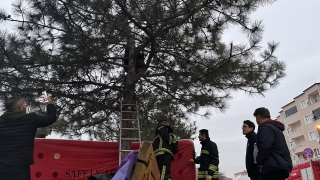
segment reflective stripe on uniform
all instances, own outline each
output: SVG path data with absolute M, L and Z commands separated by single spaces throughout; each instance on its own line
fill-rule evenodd
M 163 152 L 166 152 L 172 155 L 173 157 L 173 154 L 169 149 L 165 148 L 159 148 L 154 151 L 156 157 L 157 156 L 163 154 L 165 153 Z
M 164 180 L 165 175 L 166 171 L 166 166 L 164 164 L 162 167 L 161 177 L 160 180 Z
M 214 171 L 216 171 L 218 167 L 212 164 L 209 165 L 209 170 Z
M 201 153 L 205 154 L 209 154 L 209 151 L 205 150 L 201 150 Z
M 215 171 L 214 172 L 214 173 L 212 177 L 213 178 L 219 178 L 219 171 L 217 170 Z
M 157 150 L 155 151 L 155 155 L 158 150 L 159 152 L 159 149 L 162 149 L 162 145 L 163 141 L 162 137 L 158 134 L 157 137 L 156 135 L 154 140 L 158 138 L 159 138 L 159 146 Z M 162 152 L 161 154 L 163 154 Z
M 208 175 L 208 171 L 198 171 L 198 176 L 199 180 L 201 178 L 206 178 L 206 175 Z M 219 171 L 218 170 L 219 169 L 215 170 L 212 176 L 212 178 L 219 178 Z
M 198 178 L 200 179 L 201 178 L 205 178 L 206 176 L 207 174 L 208 176 L 208 172 L 206 171 L 198 171 Z

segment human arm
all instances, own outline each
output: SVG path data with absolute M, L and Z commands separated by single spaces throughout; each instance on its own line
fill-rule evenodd
M 200 156 L 198 156 L 193 159 L 189 159 L 189 163 L 192 164 L 199 164 L 200 162 Z
M 194 162 L 195 164 L 199 164 L 200 162 L 200 156 L 197 156 L 194 160 Z
M 219 162 L 218 153 L 219 155 L 217 146 L 213 141 L 212 143 L 209 151 L 210 165 L 209 163 L 208 175 L 213 176 L 215 172 L 216 170 L 217 172 Z
M 167 126 L 167 127 L 169 134 L 169 145 L 171 145 L 171 144 L 176 142 L 174 139 L 174 135 L 173 130 L 171 126 Z
M 259 132 L 257 140 L 258 153 L 257 154 L 257 165 L 260 167 L 262 167 L 270 156 L 270 155 L 273 145 L 275 139 L 275 135 L 271 127 L 266 126 L 264 127 L 259 129 Z
M 43 127 L 53 124 L 56 120 L 57 119 L 56 114 L 56 109 L 54 105 L 53 106 L 52 101 L 50 97 L 48 97 L 48 102 L 46 102 L 47 106 L 47 114 L 45 115 L 38 115 L 36 119 L 36 123 L 37 127 Z
M 198 157 L 200 156 L 196 157 L 196 153 L 194 149 L 193 150 L 193 158 L 191 159 L 189 159 L 189 163 L 192 164 L 199 164 L 200 162 L 200 157 Z

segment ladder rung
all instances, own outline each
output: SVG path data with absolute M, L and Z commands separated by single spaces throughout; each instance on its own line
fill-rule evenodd
M 136 113 L 136 110 L 132 110 L 134 111 L 122 111 L 122 113 Z
M 135 141 L 137 141 L 135 140 L 139 141 L 139 138 L 121 138 L 121 140 Z
M 140 130 L 137 128 L 120 128 L 123 130 Z
M 120 150 L 120 152 L 130 152 L 134 150 L 132 150 Z
M 121 120 L 130 121 L 131 120 L 132 121 L 136 121 L 138 119 L 123 119 Z

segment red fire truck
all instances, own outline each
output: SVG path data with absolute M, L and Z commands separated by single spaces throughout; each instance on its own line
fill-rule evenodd
M 311 161 L 307 162 L 297 165 L 294 166 L 292 172 L 291 171 L 289 178 L 286 180 L 320 180 L 320 162 L 318 161 Z

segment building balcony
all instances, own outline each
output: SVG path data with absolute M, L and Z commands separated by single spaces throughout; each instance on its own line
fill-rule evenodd
M 298 113 L 295 114 L 285 119 L 286 122 L 288 126 L 294 126 L 294 124 L 301 124 L 300 120 L 298 119 L 300 119 L 298 115 Z
M 303 152 L 306 147 L 306 143 L 305 142 L 303 143 L 296 144 L 296 146 L 292 148 L 291 148 L 293 152 L 293 153 L 298 154 Z
M 312 106 L 312 105 L 317 103 L 320 102 L 320 94 L 318 90 L 316 90 L 314 91 L 306 96 L 308 96 L 308 106 Z
M 293 129 L 289 134 L 288 132 L 288 134 L 291 139 L 296 139 L 302 137 L 300 136 L 304 136 L 303 131 L 302 133 L 302 128 L 300 127 L 298 128 Z
M 316 97 L 318 98 L 310 99 L 309 104 L 310 105 L 314 104 L 318 102 L 320 102 L 320 97 Z

